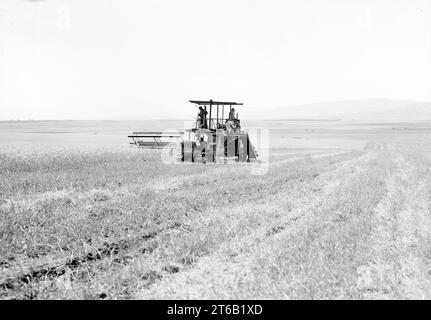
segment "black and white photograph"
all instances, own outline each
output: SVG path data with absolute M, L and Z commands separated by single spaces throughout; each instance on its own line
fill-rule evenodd
M 174 319 L 222 315 L 263 315 L 270 310 L 261 300 L 431 300 L 431 0 L 69 0 L 0 0 L 0 300 L 109 300 L 170 301 L 159 314 Z

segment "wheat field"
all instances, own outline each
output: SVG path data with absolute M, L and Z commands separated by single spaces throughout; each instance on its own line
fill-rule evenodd
M 390 135 L 363 130 L 362 135 L 367 142 L 362 149 L 298 149 L 280 148 L 271 150 L 268 173 L 253 176 L 248 165 L 163 164 L 157 150 L 108 150 L 37 152 L 0 152 L 0 299 L 400 299 L 431 299 L 431 127 L 419 130 L 407 126 L 405 130 L 392 130 Z

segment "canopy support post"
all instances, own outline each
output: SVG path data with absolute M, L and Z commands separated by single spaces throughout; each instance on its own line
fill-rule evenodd
M 208 105 L 210 105 L 209 118 L 209 124 L 208 128 L 211 129 L 211 125 L 212 109 L 212 100 L 210 100 L 210 104 Z

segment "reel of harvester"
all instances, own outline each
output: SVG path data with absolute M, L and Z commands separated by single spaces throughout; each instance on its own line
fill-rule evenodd
M 205 163 L 210 162 L 224 163 L 233 161 L 240 162 L 247 162 L 257 159 L 258 154 L 250 140 L 248 133 L 242 130 L 239 117 L 233 106 L 242 106 L 242 103 L 232 102 L 190 100 L 190 102 L 196 105 L 199 109 L 195 122 L 193 127 L 186 130 L 180 134 L 176 133 L 162 132 L 137 132 L 128 137 L 133 140 L 132 144 L 142 148 L 162 148 L 168 145 L 172 145 L 173 139 L 177 140 L 180 146 L 180 150 L 178 160 L 184 162 L 201 162 Z M 225 108 L 230 110 L 225 118 Z

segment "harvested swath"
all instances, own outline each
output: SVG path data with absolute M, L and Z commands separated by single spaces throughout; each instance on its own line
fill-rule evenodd
M 24 285 L 43 279 L 50 279 L 64 275 L 67 270 L 74 270 L 86 263 L 98 261 L 108 256 L 114 256 L 124 252 L 129 248 L 130 243 L 139 241 L 148 241 L 154 238 L 159 234 L 164 231 L 171 229 L 181 228 L 182 224 L 177 222 L 165 228 L 157 231 L 153 231 L 132 239 L 123 240 L 113 243 L 105 243 L 104 246 L 94 251 L 89 253 L 82 257 L 76 257 L 63 264 L 55 266 L 42 266 L 34 269 L 27 273 L 19 275 L 16 277 L 7 279 L 2 283 L 0 283 L 0 287 L 3 291 L 14 290 Z M 113 260 L 116 262 L 126 263 L 128 258 L 129 257 L 120 257 Z M 151 247 L 147 247 L 141 250 L 141 253 L 151 253 L 154 249 Z M 166 269 L 166 271 L 171 270 L 171 274 L 176 269 Z

